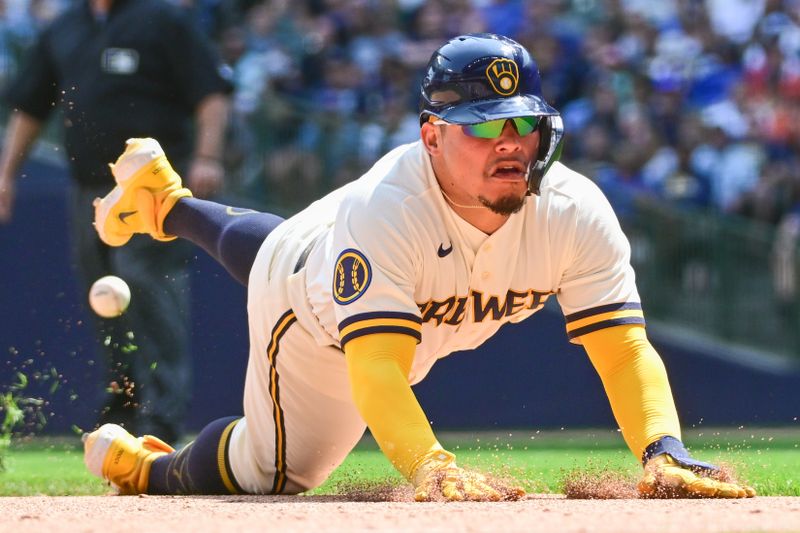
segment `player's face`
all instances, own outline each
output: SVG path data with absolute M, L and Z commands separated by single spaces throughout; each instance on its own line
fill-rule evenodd
M 517 125 L 511 120 L 506 120 L 496 138 L 476 137 L 483 132 L 456 125 L 437 123 L 423 124 L 422 139 L 432 157 L 433 166 L 442 189 L 454 203 L 466 205 L 482 205 L 499 215 L 509 215 L 519 210 L 524 204 L 527 191 L 527 170 L 530 162 L 536 155 L 540 138 L 538 130 L 531 131 L 529 125 L 523 124 Z M 491 131 L 487 129 L 483 133 L 490 135 Z

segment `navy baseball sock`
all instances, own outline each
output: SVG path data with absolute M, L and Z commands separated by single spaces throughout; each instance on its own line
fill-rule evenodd
M 260 247 L 267 235 L 279 225 L 284 219 L 276 215 L 245 209 L 231 207 L 209 201 L 193 198 L 183 198 L 174 205 L 164 221 L 164 232 L 169 235 L 174 235 L 188 240 L 201 247 L 222 265 L 238 281 L 247 287 L 250 270 Z
M 228 459 L 228 446 L 233 428 L 240 417 L 225 417 L 212 422 L 203 429 L 195 440 L 177 452 L 156 459 L 151 466 L 147 494 L 229 494 L 244 493 L 233 476 Z

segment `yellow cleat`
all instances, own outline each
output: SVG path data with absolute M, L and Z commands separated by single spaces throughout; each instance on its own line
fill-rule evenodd
M 111 246 L 123 246 L 134 233 L 145 233 L 157 240 L 168 241 L 177 237 L 164 234 L 163 225 L 165 217 L 180 198 L 192 196 L 191 192 L 182 186 L 181 179 L 171 166 L 158 142 L 150 137 L 142 139 L 128 139 L 125 151 L 110 168 L 117 184 L 112 191 L 103 198 L 95 200 L 95 227 L 102 241 Z
M 93 432 L 84 434 L 82 439 L 84 444 L 84 462 L 91 473 L 108 481 L 121 495 L 142 494 L 147 492 L 150 470 L 155 459 L 175 451 L 172 447 L 155 437 L 148 434 L 138 439 L 116 424 L 105 424 Z

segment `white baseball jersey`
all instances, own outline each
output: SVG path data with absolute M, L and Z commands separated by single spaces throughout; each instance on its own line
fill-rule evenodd
M 395 332 L 413 336 L 419 341 L 410 377 L 412 384 L 422 379 L 437 359 L 459 350 L 475 348 L 495 333 L 503 323 L 523 320 L 541 308 L 550 295 L 556 295 L 567 320 L 567 333 L 574 342 L 584 333 L 612 325 L 644 321 L 629 259 L 629 245 L 606 198 L 591 181 L 556 162 L 543 180 L 540 196 L 529 196 L 524 207 L 489 237 L 463 220 L 446 204 L 421 141 L 397 148 L 381 159 L 366 175 L 312 205 L 287 223 L 287 233 L 313 237 L 314 241 L 305 261 L 305 280 L 291 295 L 300 325 L 312 332 L 319 343 L 342 346 L 358 336 L 379 332 Z
M 493 234 L 487 236 L 460 218 L 445 202 L 421 142 L 398 147 L 380 160 L 366 175 L 319 200 L 277 227 L 265 240 L 252 267 L 248 287 L 250 351 L 244 398 L 245 418 L 232 429 L 229 458 L 236 481 L 246 492 L 294 493 L 319 485 L 347 455 L 364 431 L 365 425 L 352 401 L 346 363 L 341 348 L 354 338 L 372 333 L 391 332 L 412 336 L 418 343 L 409 378 L 413 384 L 421 380 L 439 357 L 480 345 L 508 321 L 517 322 L 540 310 L 550 295 L 556 295 L 566 317 L 568 335 L 575 341 L 586 332 L 619 324 L 644 322 L 629 260 L 629 246 L 606 199 L 591 181 L 556 162 L 544 178 L 539 196 L 529 196 L 523 208 Z

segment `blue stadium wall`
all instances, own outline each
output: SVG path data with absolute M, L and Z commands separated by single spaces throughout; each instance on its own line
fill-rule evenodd
M 43 398 L 46 402 L 41 408 L 45 433 L 62 433 L 92 427 L 102 402 L 104 364 L 96 359 L 88 309 L 71 272 L 66 226 L 67 179 L 60 168 L 33 162 L 24 170 L 28 177 L 20 180 L 14 221 L 0 228 L 0 392 L 7 391 L 20 371 L 30 378 L 23 396 Z M 454 354 L 440 361 L 416 391 L 435 428 L 544 428 L 615 427 L 600 381 L 581 348 L 568 344 L 561 315 L 553 305 L 522 324 L 508 326 L 479 350 Z M 691 343 L 677 335 L 650 328 L 651 339 L 666 363 L 683 425 L 797 425 L 800 414 L 800 364 L 768 365 L 743 357 L 732 360 L 721 345 Z M 241 413 L 241 400 L 247 357 L 245 290 L 229 278 L 223 269 L 199 250 L 190 265 L 193 277 L 193 398 L 186 428 L 196 431 L 213 418 Z

